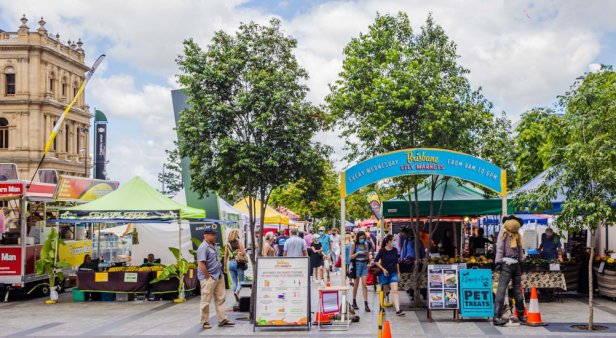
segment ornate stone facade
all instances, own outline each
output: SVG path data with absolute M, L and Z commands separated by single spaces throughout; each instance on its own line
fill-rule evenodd
M 85 55 L 81 40 L 65 43 L 61 41 L 59 35 L 52 36 L 47 32 L 43 18 L 38 22 L 39 28 L 35 31 L 30 31 L 27 18 L 24 16 L 17 32 L 7 32 L 0 30 L 0 163 L 17 163 L 20 179 L 30 180 L 43 154 L 44 148 L 55 123 L 75 96 L 88 68 L 84 63 Z M 91 168 L 89 153 L 89 132 L 92 115 L 85 101 L 85 93 L 83 93 L 70 112 L 41 168 L 58 170 L 58 174 L 81 176 Z

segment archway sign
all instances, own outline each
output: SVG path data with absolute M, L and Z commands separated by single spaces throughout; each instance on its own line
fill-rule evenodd
M 454 177 L 472 182 L 485 187 L 498 193 L 502 199 L 502 208 L 503 216 L 507 211 L 507 182 L 506 171 L 495 165 L 473 156 L 455 151 L 431 148 L 413 148 L 386 153 L 361 162 L 340 173 L 341 209 L 341 235 L 345 232 L 345 197 L 367 185 L 389 178 L 410 175 L 429 175 L 433 174 Z M 346 285 L 346 265 L 341 263 L 342 271 L 342 285 Z M 341 250 L 341 262 L 345 261 L 345 250 Z

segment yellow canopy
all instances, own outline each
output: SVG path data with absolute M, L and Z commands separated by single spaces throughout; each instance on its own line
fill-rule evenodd
M 263 224 L 271 224 L 290 225 L 289 217 L 281 214 L 274 209 L 269 206 L 266 206 L 265 213 L 265 219 Z M 243 213 L 249 215 L 248 204 L 248 198 L 245 198 L 234 205 L 234 208 L 237 209 Z M 255 199 L 254 207 L 256 210 L 255 216 L 260 217 L 261 204 L 261 200 Z

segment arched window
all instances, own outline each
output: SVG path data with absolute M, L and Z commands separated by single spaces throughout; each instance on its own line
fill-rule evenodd
M 14 95 L 16 91 L 16 81 L 15 72 L 13 68 L 11 67 L 7 67 L 4 72 L 5 74 L 5 95 Z
M 9 127 L 8 129 L 9 124 L 7 119 L 5 118 L 0 118 L 0 149 L 8 149 L 9 147 Z

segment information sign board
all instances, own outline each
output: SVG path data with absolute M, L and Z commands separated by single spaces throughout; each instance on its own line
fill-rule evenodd
M 452 310 L 459 309 L 458 278 L 458 267 L 457 263 L 452 265 L 428 265 L 428 287 L 429 309 L 434 310 Z
M 308 326 L 310 322 L 310 296 L 309 273 L 309 257 L 259 257 L 257 274 L 256 316 L 255 326 L 262 327 L 291 326 L 295 327 Z
M 493 317 L 494 311 L 492 292 L 492 271 L 488 269 L 462 269 L 459 274 L 460 278 L 461 317 L 479 317 L 488 318 Z

